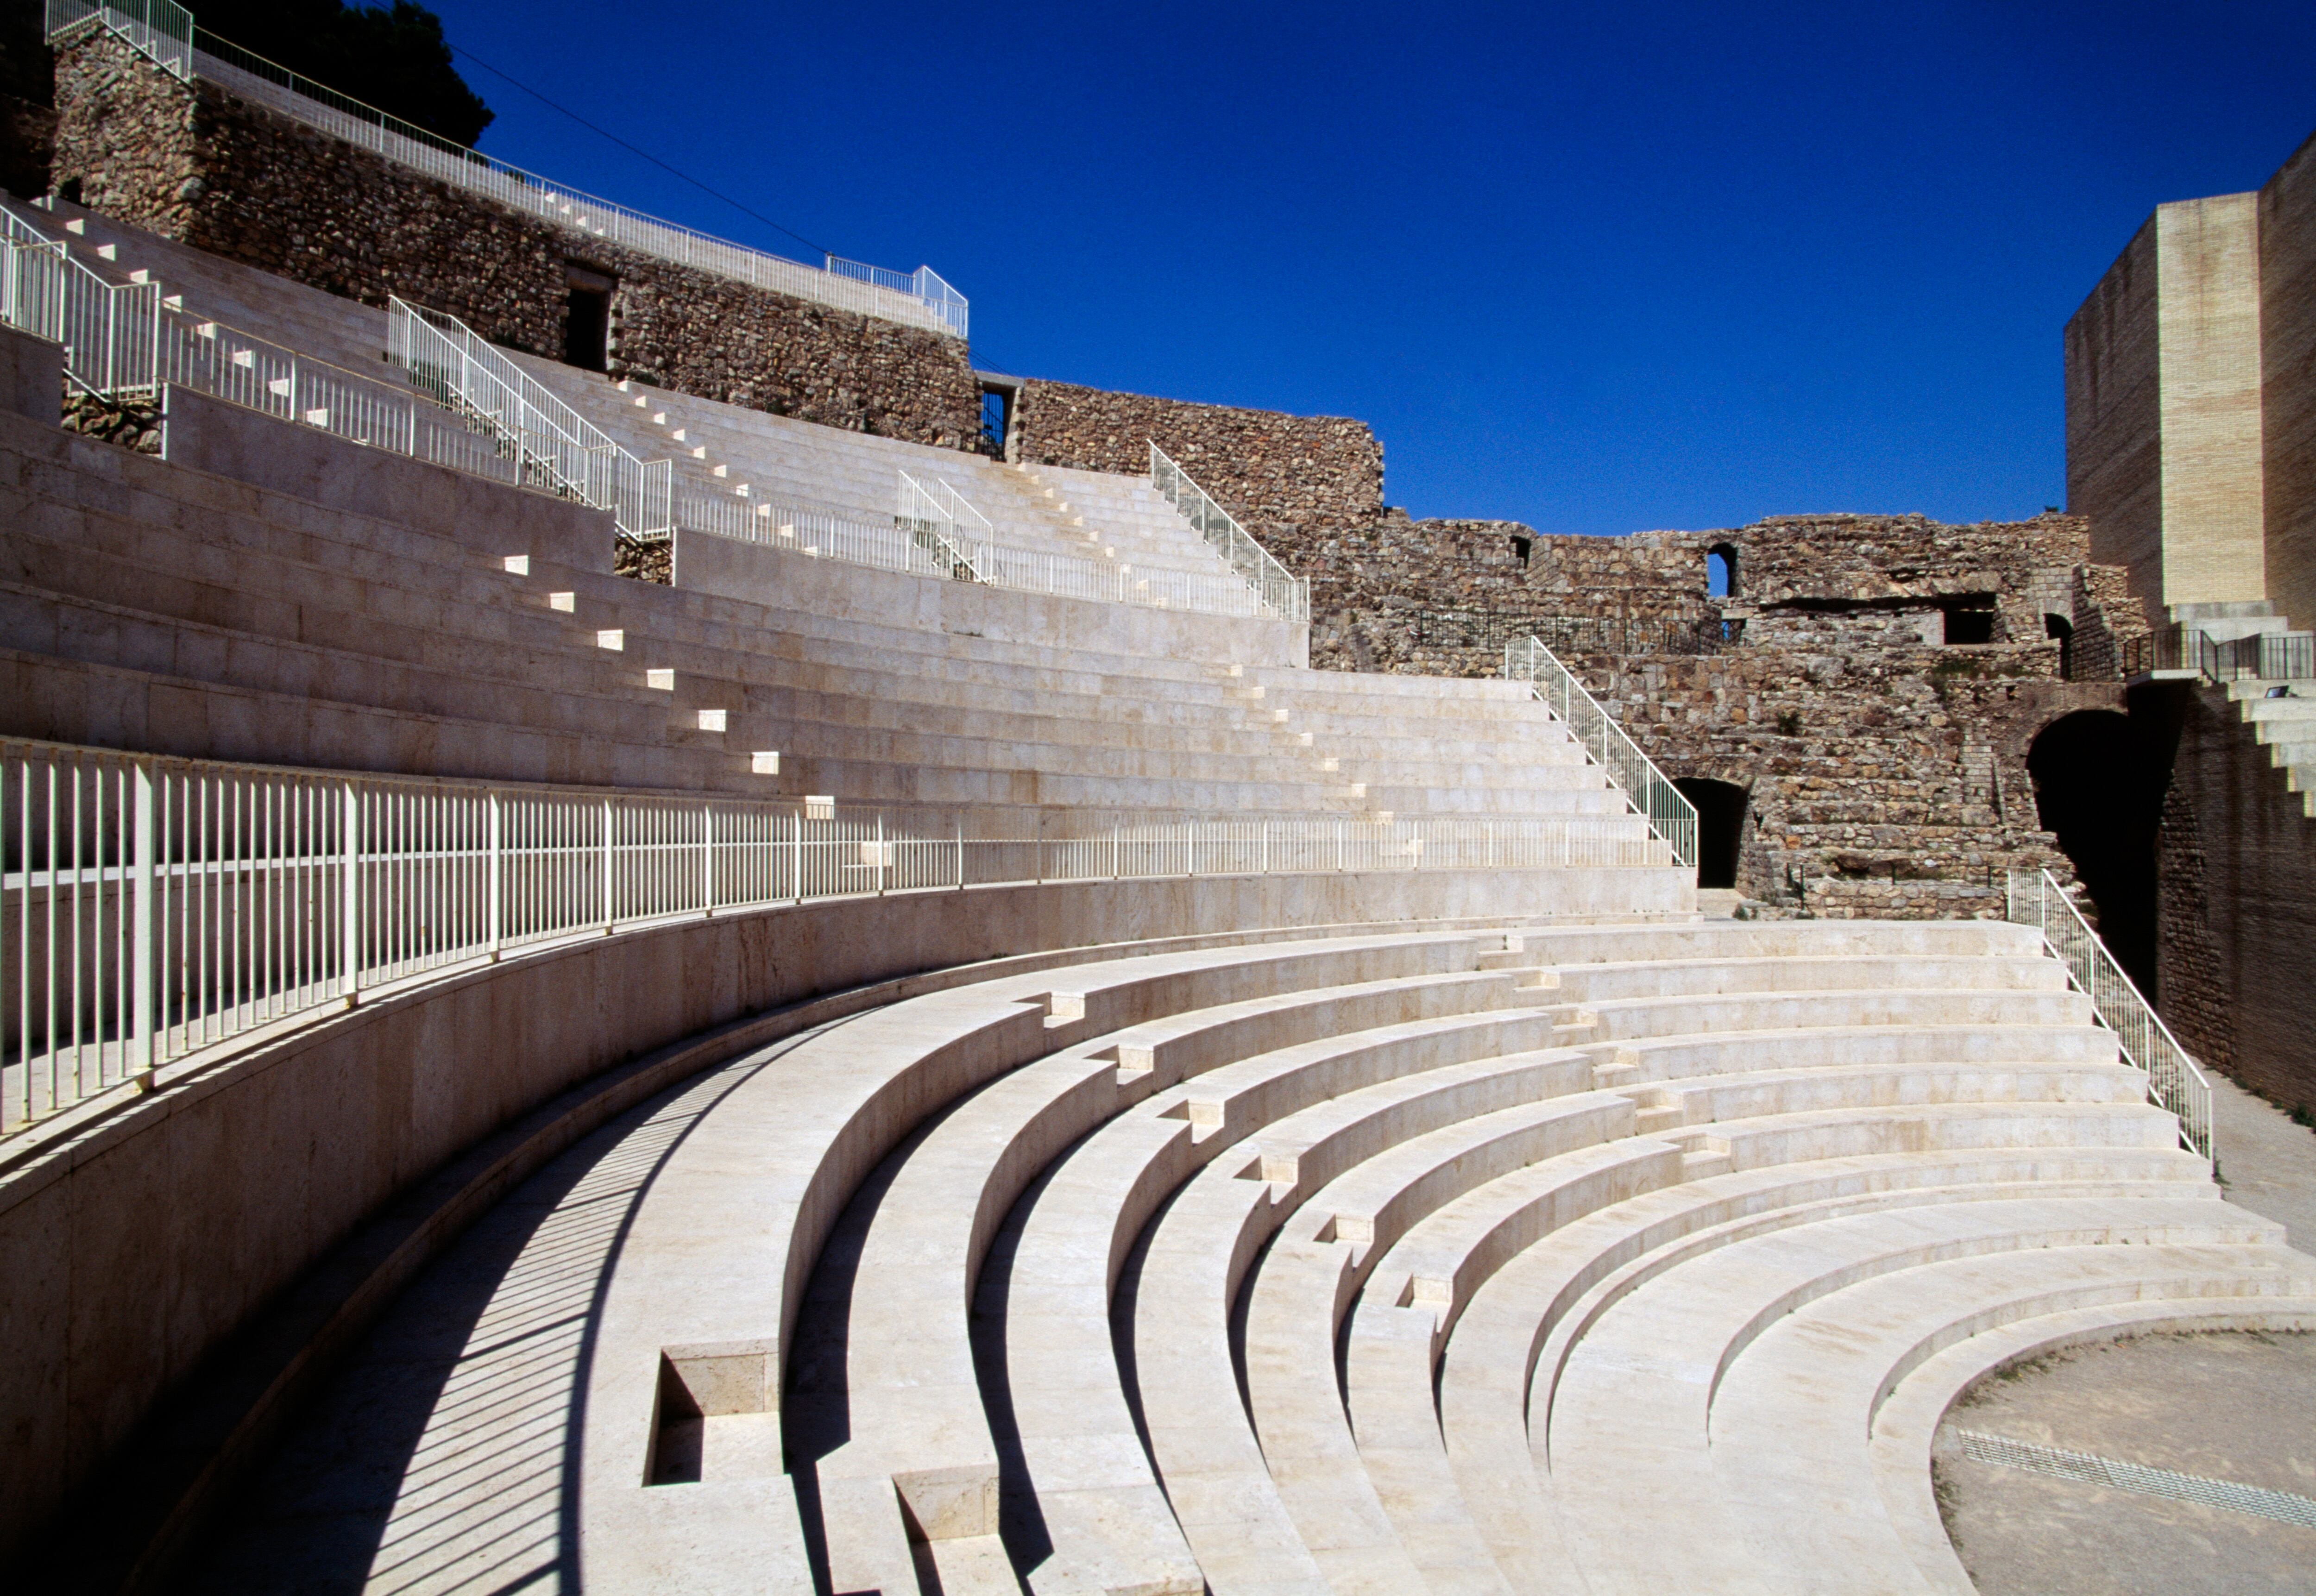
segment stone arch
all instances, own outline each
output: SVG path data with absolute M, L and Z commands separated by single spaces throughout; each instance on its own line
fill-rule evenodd
M 2160 751 L 2144 727 L 2115 709 L 2086 709 L 2059 716 L 2034 736 L 2026 756 L 2041 828 L 2053 834 L 2098 909 L 2100 932 L 2113 955 L 2151 1003 L 2154 999 L 2157 893 L 2156 843 L 2169 773 Z
M 1708 778 L 1678 778 L 1673 784 L 1697 809 L 1698 820 L 1697 884 L 1703 888 L 1733 887 L 1737 885 L 1743 825 L 1750 796 L 1746 788 L 1733 782 Z
M 1739 552 L 1733 544 L 1724 542 L 1711 547 L 1706 555 L 1707 597 L 1736 598 L 1739 594 Z

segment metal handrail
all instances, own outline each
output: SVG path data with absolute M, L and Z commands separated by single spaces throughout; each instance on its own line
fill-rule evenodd
M 583 192 L 452 141 L 332 89 L 203 29 L 196 39 L 192 17 L 167 0 L 49 0 L 49 35 L 53 40 L 94 23 L 119 35 L 183 80 L 198 77 L 313 128 L 559 227 L 756 286 L 857 312 L 964 338 L 969 325 L 969 301 L 927 265 L 906 274 L 827 254 L 820 268 L 724 239 Z
M 1533 636 L 1506 645 L 1504 672 L 1506 678 L 1523 682 L 1563 721 L 1595 763 L 1599 763 L 1634 810 L 1646 817 L 1652 831 L 1668 843 L 1680 864 L 1694 869 L 1697 861 L 1697 821 L 1696 808 L 1626 733 L 1548 647 Z
M 94 1101 L 151 1088 L 157 1070 L 263 1030 L 321 1020 L 389 989 L 477 969 L 506 950 L 619 930 L 835 897 L 1094 880 L 1347 871 L 1668 867 L 1664 844 L 1624 817 L 1518 818 L 1121 811 L 1027 807 L 906 807 L 422 779 L 185 760 L 7 738 L 0 745 L 0 1138 Z
M 976 556 L 975 545 L 987 546 L 994 531 L 990 522 L 946 481 L 939 478 L 929 488 L 904 469 L 897 469 L 897 498 L 895 524 L 919 539 L 930 539 L 953 568 L 960 566 L 976 581 L 987 581 L 983 560 Z
M 2005 919 L 2039 931 L 2048 950 L 2067 967 L 2071 984 L 2091 999 L 2098 1021 L 2116 1034 L 2123 1058 L 2146 1076 L 2149 1099 L 2178 1118 L 2182 1144 L 2209 1159 L 2214 1153 L 2212 1093 L 2209 1081 L 2175 1038 L 2065 892 L 2047 870 L 2009 871 Z
M 1260 545 L 1226 510 L 1202 489 L 1153 440 L 1149 443 L 1151 483 L 1246 582 L 1264 607 L 1290 621 L 1309 621 L 1309 581 L 1294 577 L 1280 562 Z
M 114 34 L 183 82 L 192 80 L 194 24 L 192 14 L 170 0 L 105 0 L 101 5 L 84 0 L 47 0 L 44 38 L 52 43 L 92 25 Z
M 160 285 L 155 281 L 111 284 L 71 255 L 64 242 L 49 238 L 22 215 L 0 204 L 5 225 L 0 245 L 7 263 L 0 272 L 0 321 L 63 347 L 65 376 L 85 392 L 108 398 L 150 397 L 156 390 L 164 310 Z
M 526 478 L 537 475 L 551 490 L 612 512 L 619 531 L 634 539 L 664 539 L 674 528 L 672 461 L 643 462 L 535 380 L 506 355 L 455 317 L 412 305 L 396 296 L 388 306 L 389 354 L 415 387 L 454 413 L 477 418 L 515 448 Z

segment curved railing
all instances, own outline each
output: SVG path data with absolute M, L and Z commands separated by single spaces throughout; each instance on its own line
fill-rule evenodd
M 885 807 L 405 778 L 143 756 L 87 747 L 0 740 L 0 1138 L 98 1099 L 150 1087 L 157 1068 L 273 1025 L 338 1012 L 385 990 L 487 964 L 508 950 L 673 920 L 840 897 L 1005 885 L 1312 872 L 1667 866 L 1662 843 L 1618 817 L 1518 818 L 1233 814 L 995 807 Z
M 1549 648 L 1531 636 L 1506 645 L 1504 674 L 1509 679 L 1525 682 L 1563 723 L 1660 838 L 1668 843 L 1679 863 L 1694 869 L 1697 860 L 1697 824 L 1696 809 L 1613 719 Z
M 2178 1117 L 2183 1143 L 2207 1158 L 2213 1155 L 2212 1093 L 2209 1081 L 2178 1043 L 2057 881 L 2047 870 L 2009 872 L 2005 918 L 2038 930 L 2053 955 L 2065 965 L 2074 985 L 2090 997 L 2100 1022 L 2116 1034 L 2124 1060 L 2147 1075 L 2149 1099 Z

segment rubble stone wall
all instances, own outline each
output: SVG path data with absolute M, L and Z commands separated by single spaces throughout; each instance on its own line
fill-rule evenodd
M 608 370 L 681 392 L 838 427 L 958 449 L 978 448 L 980 397 L 962 340 L 774 293 L 526 218 L 243 101 L 206 82 L 182 85 L 110 36 L 94 36 L 58 53 L 56 183 L 78 184 L 82 202 L 125 222 L 367 304 L 398 297 L 457 317 L 492 342 L 559 359 L 565 345 L 570 267 L 613 276 Z
M 1019 459 L 1025 463 L 1141 476 L 1149 468 L 1148 444 L 1154 441 L 1296 575 L 1316 577 L 1325 562 L 1317 551 L 1333 530 L 1368 524 L 1383 517 L 1383 448 L 1364 422 L 1180 401 L 1033 379 L 1022 387 L 1011 428 Z

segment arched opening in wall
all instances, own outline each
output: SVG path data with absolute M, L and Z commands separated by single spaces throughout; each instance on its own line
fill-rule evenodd
M 2151 1003 L 2156 1000 L 2157 835 L 2168 773 L 2160 750 L 2144 728 L 2116 710 L 2083 710 L 2062 716 L 2038 733 L 2026 755 L 2041 827 L 2054 835 L 2098 911 L 2099 932 L 2120 965 Z
M 2062 679 L 2072 680 L 2071 659 L 2071 624 L 2067 619 L 2053 613 L 2046 613 L 2044 617 L 2046 638 L 2058 643 L 2060 646 L 2060 674 Z
M 1684 778 L 1674 780 L 1675 788 L 1697 808 L 1698 820 L 1698 887 L 1706 888 L 1735 887 L 1743 821 L 1748 801 L 1747 789 L 1732 783 L 1711 779 Z
M 567 303 L 564 362 L 583 370 L 602 371 L 607 364 L 610 304 L 617 280 L 608 274 L 576 266 L 566 266 Z
M 1724 544 L 1713 547 L 1707 553 L 1708 597 L 1733 598 L 1738 595 L 1738 554 L 1733 546 Z

